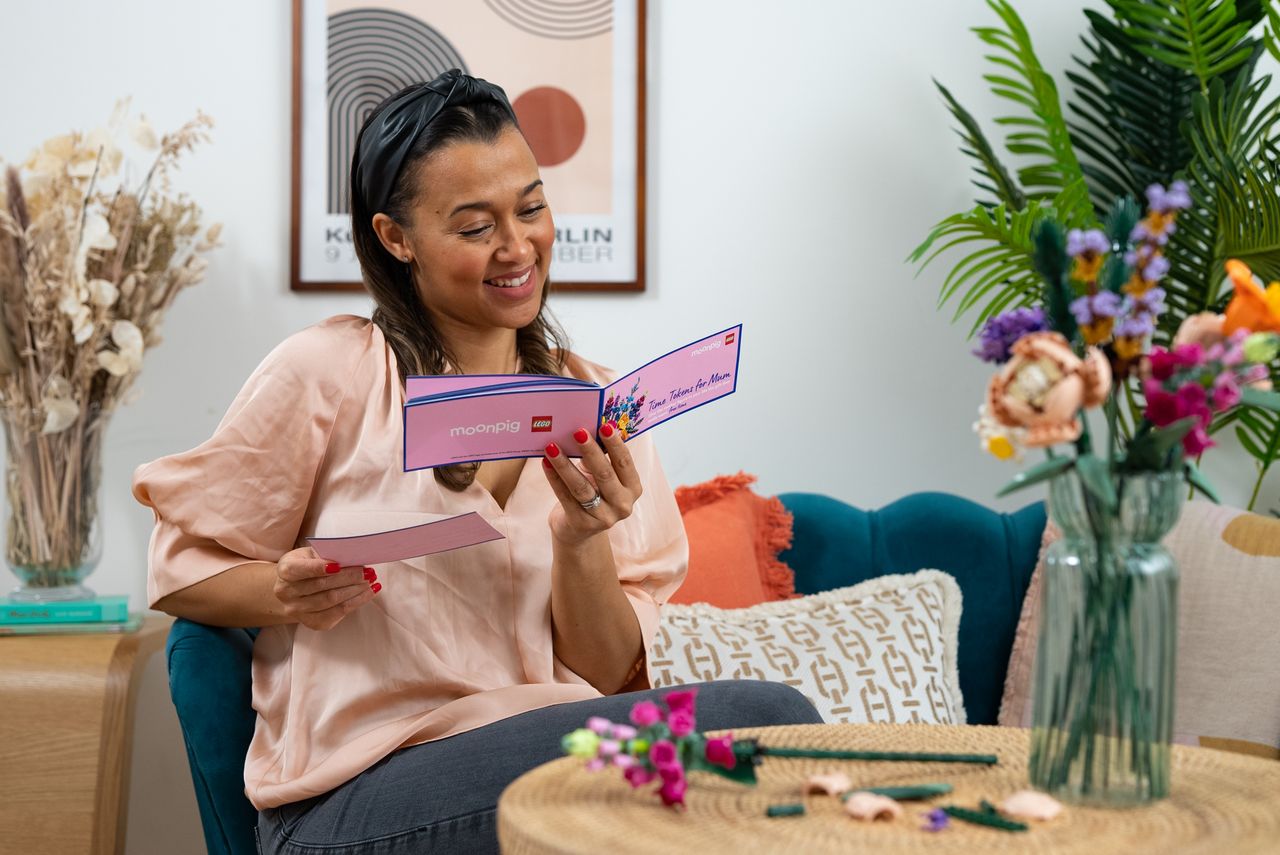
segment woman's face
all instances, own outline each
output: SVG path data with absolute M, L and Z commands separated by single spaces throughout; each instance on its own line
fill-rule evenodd
M 415 179 L 419 189 L 404 237 L 412 256 L 418 293 L 433 319 L 448 326 L 485 330 L 496 328 L 519 329 L 531 323 L 538 314 L 550 266 L 554 226 L 534 156 L 520 132 L 510 127 L 493 142 L 456 142 L 436 151 L 420 164 Z

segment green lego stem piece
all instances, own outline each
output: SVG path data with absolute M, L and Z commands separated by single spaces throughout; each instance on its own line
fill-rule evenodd
M 983 810 L 978 811 L 956 806 L 945 806 L 941 808 L 948 816 L 967 822 L 1012 832 L 1020 832 L 1029 830 L 1029 826 L 1023 823 L 1006 819 L 996 813 Z
M 800 803 L 769 805 L 766 810 L 766 817 L 780 817 L 801 816 L 805 814 L 805 805 Z
M 841 799 L 847 800 L 854 792 L 867 792 L 891 798 L 897 801 L 906 801 L 923 800 L 950 793 L 954 789 L 950 784 L 942 783 L 905 786 L 863 787 L 853 789 L 841 795 Z
M 763 756 L 826 759 L 904 762 L 942 762 L 993 765 L 998 764 L 998 756 L 991 754 L 970 754 L 923 752 L 899 752 L 802 749 L 759 746 L 756 749 L 757 754 Z

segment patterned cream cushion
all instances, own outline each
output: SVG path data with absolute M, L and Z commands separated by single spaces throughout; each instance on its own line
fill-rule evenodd
M 720 679 L 754 679 L 785 683 L 805 694 L 828 723 L 906 722 L 964 724 L 965 713 L 955 664 L 962 595 L 953 577 L 933 569 L 912 574 L 881 577 L 853 586 L 795 599 L 724 611 L 704 604 L 664 606 L 649 660 L 655 688 Z

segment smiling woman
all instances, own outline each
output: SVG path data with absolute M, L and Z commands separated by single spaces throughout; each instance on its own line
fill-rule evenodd
M 372 217 L 372 226 L 386 252 L 412 266 L 417 295 L 447 339 L 457 337 L 461 330 L 447 328 L 520 329 L 540 315 L 555 231 L 535 161 L 519 132 L 509 125 L 490 141 L 459 142 L 421 160 L 408 184 L 417 188 L 414 207 L 400 213 L 405 226 L 382 211 Z M 514 348 L 508 359 L 492 366 L 466 366 L 468 373 L 515 373 Z
M 135 475 L 134 494 L 157 513 L 148 590 L 151 605 L 180 617 L 221 626 L 263 626 L 255 645 L 253 696 L 258 722 L 245 764 L 246 793 L 260 812 L 258 831 L 262 852 L 496 851 L 495 811 L 499 793 L 517 775 L 559 754 L 559 736 L 592 715 L 618 720 L 650 692 L 647 658 L 661 607 L 684 579 L 688 548 L 679 512 L 648 435 L 626 444 L 615 426 L 580 426 L 569 454 L 551 442 L 539 466 L 520 459 L 404 473 L 401 463 L 405 378 L 412 374 L 521 373 L 569 376 L 605 385 L 616 375 L 573 354 L 546 313 L 547 279 L 556 231 L 535 159 L 501 88 L 455 71 L 398 92 L 374 109 L 361 129 L 351 170 L 352 235 L 365 283 L 377 306 L 371 319 L 336 317 L 287 338 L 252 375 L 212 438 L 196 449 L 146 464 Z M 407 526 L 470 511 L 485 517 L 506 539 L 422 558 L 370 567 L 328 565 L 302 544 L 306 536 L 333 537 Z M 709 729 L 819 721 L 807 699 L 787 686 L 746 681 L 703 686 L 699 722 Z

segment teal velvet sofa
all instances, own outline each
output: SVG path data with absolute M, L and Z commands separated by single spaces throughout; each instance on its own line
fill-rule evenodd
M 935 568 L 955 576 L 964 597 L 959 633 L 958 672 L 970 724 L 995 724 L 1007 665 L 1023 599 L 1035 565 L 1046 513 L 1040 502 L 1008 515 L 947 493 L 921 493 L 908 496 L 878 510 L 862 510 L 825 495 L 792 492 L 779 497 L 794 517 L 794 545 L 779 557 L 795 570 L 797 591 L 806 594 L 847 586 L 878 576 Z M 183 733 L 208 850 L 211 855 L 249 855 L 256 851 L 253 831 L 257 815 L 243 793 L 243 760 L 255 725 L 249 681 L 254 630 L 215 628 L 180 619 L 173 625 L 166 648 L 171 692 Z

